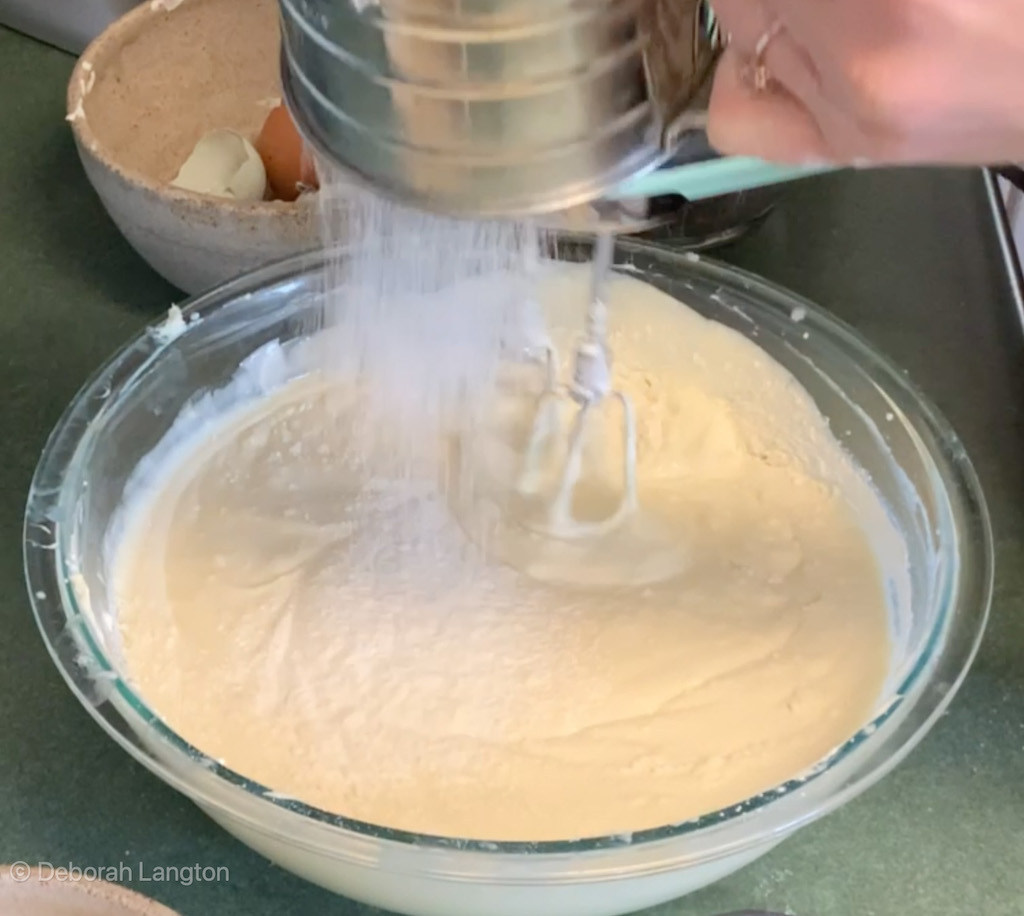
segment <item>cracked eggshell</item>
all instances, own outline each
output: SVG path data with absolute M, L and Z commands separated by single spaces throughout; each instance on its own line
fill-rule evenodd
M 252 144 L 238 133 L 228 130 L 216 130 L 203 135 L 171 183 L 175 188 L 242 201 L 258 201 L 266 198 L 267 176 L 262 159 Z

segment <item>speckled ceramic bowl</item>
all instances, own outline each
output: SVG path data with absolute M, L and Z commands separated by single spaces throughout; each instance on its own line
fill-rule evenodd
M 0 912 L 6 916 L 178 916 L 172 910 L 152 900 L 118 885 L 108 883 L 94 876 L 98 869 L 77 867 L 71 864 L 42 864 L 31 866 L 23 862 L 0 866 Z
M 616 261 L 655 286 L 758 343 L 805 387 L 857 462 L 870 474 L 905 537 L 910 563 L 912 597 L 893 612 L 898 646 L 886 687 L 870 723 L 810 771 L 734 807 L 632 835 L 568 838 L 561 842 L 505 843 L 406 833 L 288 800 L 218 763 L 169 729 L 117 669 L 116 630 L 105 573 L 103 539 L 137 463 L 157 444 L 186 404 L 229 381 L 242 359 L 270 341 L 288 342 L 308 333 L 324 286 L 326 254 L 307 255 L 262 269 L 190 302 L 182 320 L 140 335 L 101 369 L 77 395 L 46 446 L 31 487 L 25 529 L 26 573 L 35 614 L 54 661 L 81 702 L 124 749 L 251 847 L 310 881 L 376 906 L 417 916 L 614 916 L 661 903 L 718 880 L 760 857 L 793 833 L 849 802 L 894 768 L 933 726 L 963 681 L 984 629 L 991 597 L 993 553 L 987 508 L 971 465 L 950 426 L 904 376 L 855 333 L 818 308 L 756 277 L 716 263 L 625 240 L 617 245 Z M 568 260 L 589 256 L 579 245 L 564 252 Z
M 293 203 L 272 201 L 245 203 L 174 189 L 170 183 L 200 137 L 212 129 L 232 129 L 254 140 L 270 108 L 280 100 L 277 6 L 275 0 L 155 0 L 140 4 L 108 28 L 86 49 L 73 71 L 67 94 L 68 117 L 84 170 L 107 211 L 129 243 L 160 274 L 186 293 L 196 293 L 261 265 L 319 245 L 316 209 L 310 196 Z

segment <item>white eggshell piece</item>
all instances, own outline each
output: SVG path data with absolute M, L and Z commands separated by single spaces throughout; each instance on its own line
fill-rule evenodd
M 238 133 L 228 130 L 216 130 L 206 134 L 200 139 L 172 182 L 174 188 L 247 202 L 264 200 L 267 184 L 267 179 L 263 162 L 252 144 Z

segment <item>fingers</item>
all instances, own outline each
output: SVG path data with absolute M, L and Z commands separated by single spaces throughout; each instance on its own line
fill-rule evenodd
M 820 102 L 820 78 L 810 56 L 800 47 L 787 30 L 785 21 L 777 17 L 774 6 L 764 0 L 716 0 L 715 10 L 730 39 L 730 45 L 719 66 L 709 112 L 709 140 L 718 151 L 726 154 L 747 155 L 789 164 L 825 160 L 826 145 L 810 111 Z M 769 85 L 759 92 L 754 89 L 749 68 L 755 63 L 762 64 L 771 78 Z
M 732 43 L 717 72 L 709 113 L 709 140 L 719 152 L 798 164 L 811 161 L 851 164 L 904 164 L 937 161 L 953 163 L 1005 159 L 1000 150 L 1020 148 L 1021 120 L 993 125 L 988 101 L 967 104 L 962 87 L 975 84 L 963 77 L 990 69 L 982 56 L 970 67 L 950 68 L 959 55 L 933 53 L 930 48 L 960 47 L 955 30 L 968 27 L 965 19 L 930 25 L 923 13 L 937 14 L 939 4 L 912 4 L 877 0 L 866 13 L 867 0 L 715 0 L 715 10 Z M 751 75 L 771 78 L 758 92 Z M 1001 94 L 990 87 L 987 99 L 999 99 Z M 992 85 L 1006 84 L 1002 72 Z M 987 32 L 985 48 L 994 47 Z M 909 7 L 921 15 L 909 16 Z
M 785 164 L 818 164 L 828 160 L 828 148 L 813 117 L 799 100 L 779 85 L 772 85 L 762 92 L 754 92 L 745 76 L 747 61 L 735 47 L 725 52 L 718 68 L 709 110 L 708 137 L 713 147 L 722 154 L 751 156 Z
M 765 0 L 716 0 L 713 4 L 714 11 L 733 44 L 737 44 L 747 52 L 752 52 L 760 36 L 772 26 L 774 18 Z
M 820 95 L 820 77 L 811 57 L 793 37 L 784 18 L 780 18 L 774 11 L 774 7 L 764 0 L 716 0 L 715 11 L 730 38 L 730 46 L 746 60 L 751 60 L 760 53 L 760 60 L 775 81 L 779 83 L 792 95 L 809 107 L 815 105 Z

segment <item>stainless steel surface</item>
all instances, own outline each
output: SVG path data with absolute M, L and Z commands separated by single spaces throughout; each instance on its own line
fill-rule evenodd
M 282 0 L 282 65 L 285 93 L 301 130 L 320 153 L 384 191 L 417 206 L 465 215 L 488 216 L 553 213 L 598 199 L 628 177 L 659 166 L 693 134 L 702 135 L 710 76 L 722 46 L 704 0 L 482 0 Z
M 662 217 L 657 224 L 644 229 L 645 237 L 652 241 L 670 239 L 675 247 L 696 251 L 704 251 L 734 242 L 759 225 L 784 198 L 787 192 L 785 187 L 771 186 L 698 201 L 688 201 L 680 197 L 654 198 L 651 204 Z
M 111 23 L 137 5 L 140 0 L 0 0 L 0 25 L 4 25 L 67 51 L 78 54 Z
M 986 170 L 984 177 L 986 189 L 992 212 L 993 219 L 999 229 L 999 243 L 1001 256 L 1005 266 L 1007 278 L 1019 321 L 1024 329 L 1024 273 L 1007 211 L 1006 202 L 1000 190 L 997 175 L 992 171 Z

